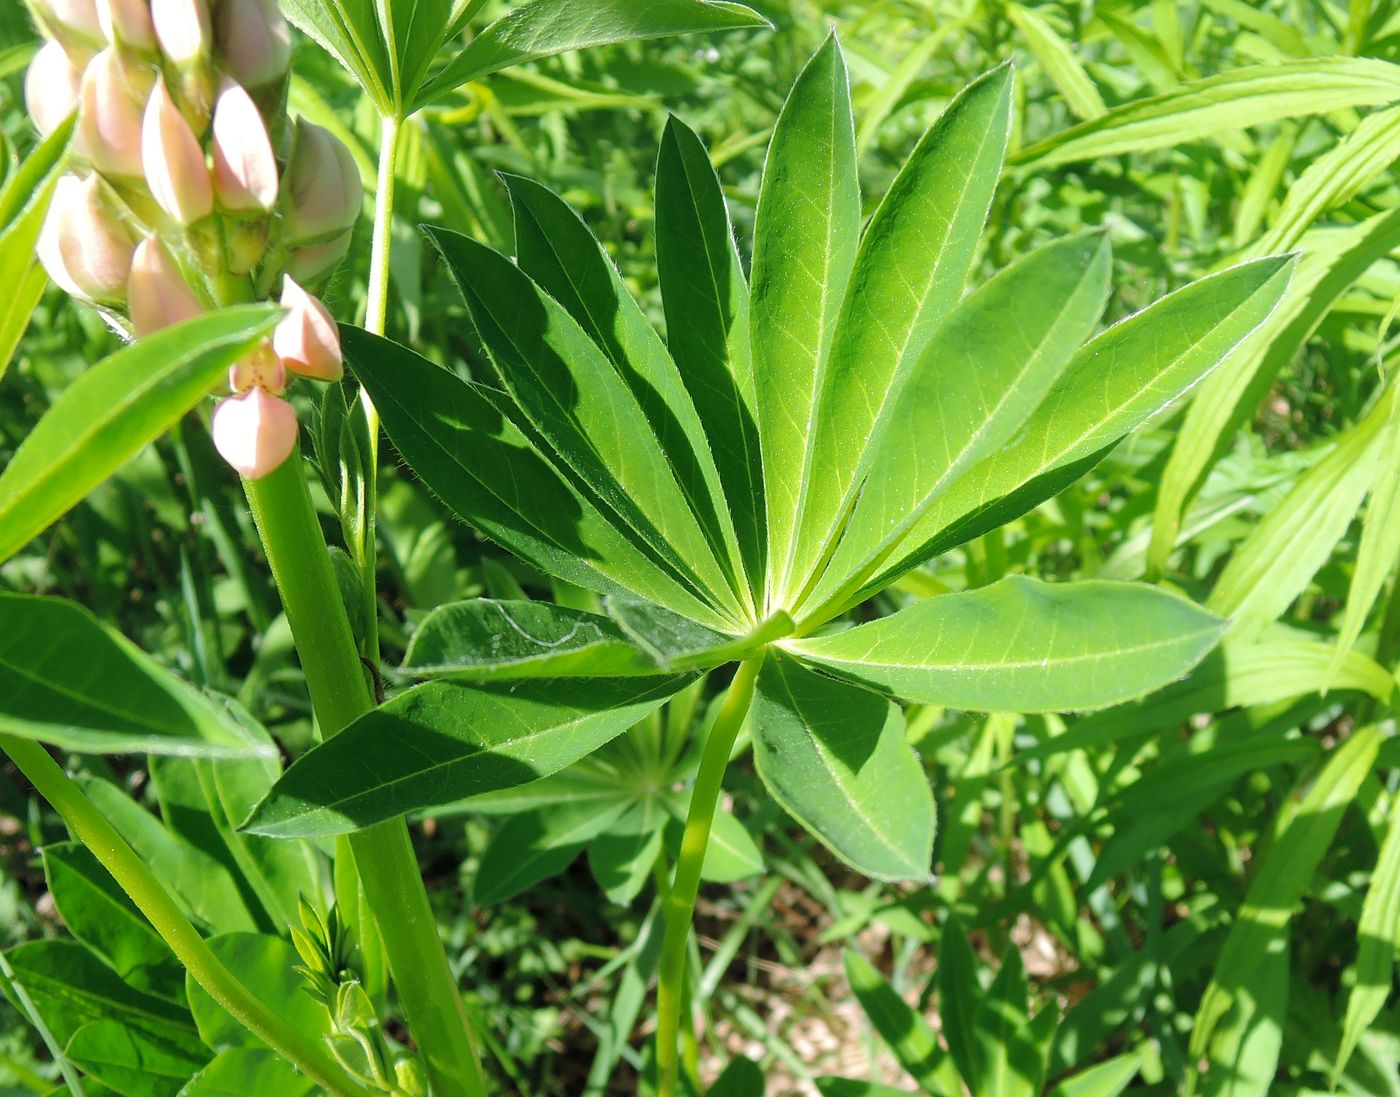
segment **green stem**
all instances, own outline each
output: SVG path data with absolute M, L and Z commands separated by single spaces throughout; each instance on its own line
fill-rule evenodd
M 351 1078 L 320 1043 L 303 1035 L 262 1003 L 220 961 L 144 862 L 38 742 L 10 736 L 0 736 L 0 746 L 35 788 L 61 816 L 71 832 L 94 854 L 160 935 L 193 978 L 229 1014 L 324 1089 L 341 1097 L 369 1097 L 369 1091 Z
M 424 1060 L 435 1093 L 443 1097 L 484 1097 L 486 1089 L 464 1008 L 440 938 L 404 821 L 397 818 L 354 833 L 348 841 L 370 906 L 375 915 L 399 998 Z M 299 455 L 295 452 L 281 467 L 261 479 L 245 482 L 245 490 L 286 611 L 323 736 L 331 737 L 374 705 L 329 560 L 326 543 L 312 505 Z
M 703 865 L 723 778 L 738 734 L 744 722 L 752 700 L 757 673 L 763 658 L 761 653 L 741 663 L 708 736 L 693 789 L 674 880 L 665 899 L 665 930 L 659 967 L 657 1041 L 658 1097 L 675 1097 L 679 1080 L 679 1037 L 687 945 Z

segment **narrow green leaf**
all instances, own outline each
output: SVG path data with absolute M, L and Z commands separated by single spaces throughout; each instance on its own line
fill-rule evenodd
M 75 1033 L 65 1049 L 66 1055 L 87 1074 L 127 1097 L 175 1097 L 195 1072 L 210 1060 L 211 1055 L 195 1041 L 177 1045 L 134 1030 L 115 1020 L 105 1020 L 86 1025 Z
M 157 663 L 83 607 L 59 598 L 0 593 L 0 726 L 6 733 L 42 740 L 76 752 L 107 753 L 144 752 L 195 755 L 245 756 L 253 752 L 275 753 L 271 744 L 250 745 L 219 707 Z
M 533 429 L 602 504 L 621 517 L 638 539 L 667 562 L 698 595 L 729 615 L 739 613 L 729 582 L 672 470 L 654 428 L 634 394 L 574 318 L 509 259 L 467 237 L 443 230 L 429 232 L 459 287 L 502 380 Z
M 382 117 L 396 114 L 390 61 L 371 0 L 282 0 L 281 9 L 290 22 L 324 49 L 342 65 L 368 94 Z
M 1108 112 L 1102 97 L 1075 55 L 1074 49 L 1037 10 L 1011 2 L 1006 9 L 1008 16 L 1021 32 L 1028 48 L 1075 115 L 1084 120 L 1094 120 Z
M 674 476 L 732 586 L 747 598 L 750 584 L 743 570 L 735 529 L 704 428 L 676 363 L 623 282 L 614 264 L 577 213 L 551 190 L 518 176 L 505 176 L 515 215 L 515 251 L 517 264 L 575 319 L 609 361 L 630 390 L 655 433 Z
M 718 176 L 700 139 L 674 116 L 669 119 L 661 141 L 656 178 L 656 238 L 657 264 L 668 336 L 668 348 L 688 388 L 711 451 L 733 519 L 752 593 L 759 596 L 766 549 L 761 462 L 756 420 L 756 396 L 750 347 L 748 288 Z
M 607 617 L 541 602 L 476 599 L 442 605 L 429 613 L 412 636 L 402 670 L 411 677 L 462 680 L 518 679 L 541 677 L 610 677 L 657 674 L 658 664 L 641 650 Z
M 750 326 L 768 527 L 768 605 L 782 609 L 798 539 L 802 498 L 811 473 L 810 452 L 817 427 L 816 416 L 840 309 L 851 275 L 859 239 L 861 210 L 848 77 L 840 46 L 833 35 L 808 63 L 797 80 L 778 119 L 765 164 L 756 213 L 750 311 Z
M 1061 711 L 1105 707 L 1138 697 L 1182 675 L 1196 665 L 1219 640 L 1223 622 L 1185 599 L 1144 585 L 1103 581 L 1050 584 L 1014 575 L 983 589 L 926 599 L 885 618 L 834 635 L 791 643 L 790 651 L 837 674 L 907 699 L 981 711 Z
M 976 1039 L 974 1023 L 978 1000 L 983 993 L 978 975 L 976 959 L 965 931 L 957 918 L 951 916 L 943 926 L 935 977 L 937 981 L 938 1003 L 943 1035 L 955 1065 L 971 1093 L 979 1093 L 983 1071 L 980 1045 Z
M 1002 448 L 1023 428 L 1098 322 L 1108 294 L 1111 254 L 1106 234 L 1088 232 L 1043 246 L 1006 269 L 960 303 L 929 341 L 900 394 L 892 402 L 885 431 L 870 451 L 868 475 L 824 576 L 805 603 L 818 608 L 855 581 L 859 583 L 897 546 L 963 473 Z M 1015 314 L 1018 323 L 1008 326 L 1006 316 Z
M 452 803 L 468 796 L 527 783 L 569 766 L 636 723 L 687 683 L 683 677 L 611 679 L 542 679 L 494 687 L 433 682 L 414 688 L 374 710 L 294 762 L 245 825 L 251 832 L 278 837 L 340 834 L 419 809 Z M 386 754 L 378 747 L 392 741 L 396 750 Z
M 278 1097 L 314 1097 L 320 1090 L 273 1051 L 259 1048 L 230 1048 L 219 1053 L 208 1065 L 198 1072 L 180 1092 L 178 1097 L 267 1097 L 274 1094 Z
M 827 1076 L 815 1079 L 815 1084 L 822 1097 L 915 1097 L 909 1091 L 896 1088 L 879 1083 Z M 932 1093 L 943 1094 L 940 1090 Z
M 467 83 L 507 67 L 567 51 L 608 44 L 708 31 L 768 26 L 766 19 L 744 6 L 724 0 L 653 0 L 639 5 L 633 0 L 592 0 L 585 6 L 569 0 L 533 0 L 493 23 L 476 35 L 469 46 L 454 58 L 423 87 L 410 107 L 416 111 Z
M 608 613 L 631 641 L 643 650 L 661 668 L 668 671 L 704 669 L 743 659 L 766 643 L 791 633 L 794 622 L 784 613 L 779 613 L 761 623 L 749 634 L 737 638 L 705 627 L 653 604 L 610 595 L 604 602 Z
M 932 794 L 919 759 L 904 741 L 904 720 L 898 707 L 880 695 L 813 673 L 792 660 L 780 657 L 767 660 L 760 673 L 750 718 L 756 766 L 767 790 L 788 812 L 834 852 L 867 876 L 889 880 L 927 880 L 929 873 L 936 818 Z
M 1000 175 L 1009 136 L 1012 69 L 1004 65 L 967 86 L 925 134 L 901 170 L 864 232 L 841 307 L 827 365 L 817 365 L 817 392 L 807 448 L 798 542 L 793 548 L 792 578 L 795 591 L 803 586 L 847 515 L 861 481 L 883 441 L 905 450 L 916 435 L 907 436 L 897 410 L 912 374 L 931 372 L 925 363 L 935 331 L 958 301 Z M 985 387 L 999 396 L 999 377 L 991 377 Z M 987 345 L 986 329 L 977 331 L 979 350 Z M 944 381 L 956 377 L 961 367 L 950 364 Z M 1034 403 L 1044 394 L 1028 380 Z M 1033 347 L 1039 333 L 1031 333 L 1025 342 Z
M 1236 993 L 1230 1009 L 1215 1031 L 1210 1053 L 1210 1065 L 1201 1090 L 1208 1097 L 1268 1097 L 1275 1092 L 1289 1002 L 1290 982 L 1289 971 L 1290 951 L 1285 940 L 1275 939 Z
M 1209 1053 L 1216 1027 L 1275 942 L 1286 945 L 1288 924 L 1340 824 L 1342 815 L 1373 766 L 1383 735 L 1378 727 L 1368 727 L 1354 733 L 1336 749 L 1300 804 L 1279 823 L 1277 835 L 1256 871 L 1247 895 L 1219 957 L 1210 983 L 1202 998 L 1193 1027 L 1190 1048 L 1193 1060 Z
M 1030 1029 L 1033 1024 L 1027 1013 L 1027 983 L 1019 950 L 1012 946 L 1003 956 L 1001 967 L 987 992 L 978 1004 L 973 1024 L 974 1037 L 979 1047 L 980 1080 L 976 1092 L 994 1094 L 998 1097 L 1029 1097 L 1038 1091 L 1044 1065 L 1036 1062 L 1035 1032 Z
M 354 328 L 341 329 L 346 362 L 371 395 L 392 441 L 420 478 L 459 516 L 548 574 L 601 593 L 627 591 L 707 623 L 718 624 L 720 618 L 668 572 L 628 540 L 594 503 L 574 489 L 500 408 L 505 394 L 466 382 L 400 345 Z
M 211 391 L 233 362 L 270 332 L 277 319 L 276 311 L 265 306 L 247 306 L 202 316 L 153 335 L 103 360 L 72 383 L 33 429 L 0 475 L 0 562 L 12 556 L 150 442 L 158 438 Z
M 635 804 L 605 832 L 588 844 L 587 857 L 590 871 L 611 902 L 628 905 L 634 901 L 651 878 L 662 849 L 664 815 L 659 799 L 647 796 L 641 803 Z
M 331 1031 L 330 1017 L 325 1007 L 306 991 L 306 979 L 294 970 L 302 961 L 292 944 L 281 938 L 253 933 L 241 932 L 217 936 L 207 941 L 211 952 L 276 1016 L 307 1038 L 315 1040 L 326 1037 Z M 209 1047 L 218 1050 L 233 1048 L 265 1048 L 261 1040 L 224 1010 L 191 978 L 186 982 L 190 1008 L 200 1036 Z
M 602 810 L 590 803 L 561 804 L 545 810 L 521 813 L 511 817 L 496 830 L 482 855 L 473 887 L 473 899 L 478 905 L 491 906 L 511 899 L 542 881 L 565 870 L 588 842 L 606 830 L 631 806 L 623 799 Z
M 1060 1082 L 1050 1092 L 1048 1097 L 1118 1097 L 1137 1076 L 1140 1068 L 1140 1056 L 1135 1053 L 1128 1053 L 1094 1065 Z
M 937 1089 L 933 1071 L 945 1055 L 935 1034 L 926 1020 L 907 1004 L 868 959 L 856 951 L 848 949 L 845 954 L 845 969 L 848 981 L 868 1019 L 894 1055 L 897 1062 L 920 1086 L 931 1091 Z
M 1305 58 L 1276 64 L 1255 65 L 1213 75 L 1150 98 L 1133 101 L 1106 114 L 1063 131 L 1019 152 L 1016 163 L 1038 168 L 1197 141 L 1223 131 L 1236 130 L 1283 119 L 1390 102 L 1400 97 L 1400 67 L 1376 59 L 1355 57 Z
M 1012 443 L 972 468 L 939 499 L 909 535 L 897 561 L 864 588 L 866 592 L 877 590 L 927 557 L 931 548 L 939 546 L 942 534 L 977 513 L 1040 483 L 1014 501 L 1022 514 L 1065 483 L 1053 473 L 1079 462 L 1083 472 L 1114 443 L 1163 410 L 1203 379 L 1272 312 L 1288 283 L 1293 265 L 1290 257 L 1274 257 L 1236 266 L 1183 287 L 1103 332 L 1084 346 Z

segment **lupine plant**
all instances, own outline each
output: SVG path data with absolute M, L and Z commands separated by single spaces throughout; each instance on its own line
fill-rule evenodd
M 412 115 L 509 66 L 578 47 L 763 23 L 737 4 L 534 1 L 463 38 L 483 4 L 286 0 L 285 16 L 345 68 L 381 122 L 367 293 L 338 329 L 327 307 L 337 266 L 354 249 L 366 167 L 338 136 L 289 112 L 292 32 L 273 0 L 30 0 L 45 41 L 28 68 L 26 100 L 43 143 L 0 196 L 0 259 L 17 290 L 0 317 L 0 349 L 9 354 L 48 276 L 132 343 L 73 383 L 0 475 L 0 557 L 13 555 L 120 465 L 193 412 L 242 483 L 312 697 L 317 740 L 284 770 L 276 741 L 237 701 L 190 685 L 71 601 L 0 594 L 0 748 L 65 821 L 74 840 L 43 850 L 47 886 L 75 941 L 36 941 L 5 953 L 0 979 L 79 1093 L 479 1094 L 507 1088 L 486 1055 L 506 1038 L 500 1017 L 470 1007 L 478 972 L 449 962 L 404 821 L 447 814 L 514 813 L 479 864 L 475 896 L 498 901 L 563 868 L 584 845 L 610 897 L 657 891 L 660 943 L 646 1084 L 665 1097 L 695 1090 L 692 925 L 701 879 L 726 879 L 721 853 L 762 864 L 721 800 L 730 763 L 747 751 L 767 797 L 843 864 L 871 880 L 933 886 L 940 777 L 911 746 L 906 707 L 986 712 L 991 730 L 1022 714 L 1076 713 L 1115 706 L 1145 728 L 1192 714 L 1190 689 L 1223 636 L 1251 639 L 1285 607 L 1255 581 L 1305 524 L 1287 507 L 1236 555 L 1202 605 L 1169 586 L 1104 579 L 1047 582 L 1021 574 L 907 603 L 892 593 L 1070 490 L 1134 432 L 1153 427 L 1222 362 L 1234 369 L 1298 298 L 1286 232 L 1105 327 L 1112 259 L 1106 231 L 1077 231 L 1028 250 L 982 281 L 984 232 L 1011 149 L 1015 78 L 1008 65 L 975 78 L 907 149 L 878 202 L 863 199 L 847 62 L 834 35 L 805 64 L 776 116 L 746 248 L 704 142 L 678 117 L 667 121 L 655 167 L 655 307 L 638 296 L 578 212 L 547 186 L 508 172 L 509 245 L 436 225 L 426 236 L 466 307 L 450 349 L 386 339 L 396 169 Z M 1058 1009 L 1032 1011 L 1015 949 L 984 992 L 969 939 L 951 918 L 921 1002 L 938 1001 L 944 1043 L 861 956 L 847 955 L 847 981 L 897 1061 L 926 1093 L 1033 1093 L 1070 1070 Z M 446 599 L 415 623 L 401 667 L 380 667 L 380 425 L 410 474 L 475 531 L 552 585 L 555 602 L 528 601 L 503 578 L 495 598 Z M 1039 49 L 1085 128 L 1016 155 L 1053 162 L 1094 135 L 1106 108 L 1035 9 L 1005 4 L 1010 25 Z M 1302 835 L 1370 770 L 1380 733 L 1368 727 L 1345 741 L 1283 835 Z M 1387 391 L 1305 484 L 1316 500 L 1394 439 L 1396 400 Z M 1264 945 L 1236 932 L 1203 998 L 1191 1049 L 1201 1058 Z M 146 752 L 159 821 L 114 781 L 64 772 L 41 743 L 82 754 Z M 1134 1052 L 1069 1078 L 1064 1092 L 1120 1093 L 1141 1065 Z M 1382 689 L 1339 647 L 1323 685 Z M 1151 574 L 1162 574 L 1176 528 L 1164 520 L 1150 548 Z M 1256 880 L 1258 905 L 1282 884 L 1276 858 Z M 879 1094 L 865 1083 L 825 1079 L 824 1095 Z M 1333 500 L 1348 522 L 1366 489 L 1353 484 Z M 1093 716 L 1062 739 L 1118 734 Z M 312 488 L 339 537 L 329 552 Z M 735 1072 L 710 1092 L 748 1092 Z M 560 832 L 532 862 L 538 829 Z

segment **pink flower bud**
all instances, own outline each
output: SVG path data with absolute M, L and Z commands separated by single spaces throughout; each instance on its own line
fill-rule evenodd
M 231 367 L 228 376 L 228 384 L 230 391 L 236 394 L 246 392 L 256 387 L 275 395 L 281 395 L 286 389 L 286 371 L 269 340 L 263 340 L 256 349 Z
M 288 72 L 292 48 L 291 32 L 274 0 L 222 0 L 216 11 L 215 38 L 223 68 L 245 87 L 258 88 L 282 78 Z
M 318 243 L 341 234 L 355 223 L 361 207 L 363 191 L 359 170 L 348 148 L 328 130 L 298 118 L 290 160 L 287 167 L 287 183 L 290 205 L 285 217 L 284 238 L 291 244 Z
M 274 331 L 273 346 L 286 369 L 300 375 L 323 381 L 340 380 L 344 371 L 338 330 L 332 317 L 321 301 L 307 292 L 290 277 L 285 276 L 280 304 L 288 311 Z
M 352 232 L 348 230 L 340 236 L 325 243 L 303 246 L 293 250 L 285 263 L 285 274 L 303 284 L 317 284 L 332 272 L 348 253 L 352 239 Z
M 225 78 L 215 104 L 213 119 L 213 156 L 215 185 L 221 205 L 227 209 L 240 212 L 270 212 L 276 204 L 279 189 L 278 172 L 274 151 L 262 116 L 252 99 L 242 86 Z
M 145 67 L 126 63 L 115 48 L 109 47 L 98 54 L 87 67 L 82 83 L 80 112 L 76 136 L 76 148 L 100 171 L 108 175 L 139 178 L 143 175 L 142 147 L 143 107 L 151 90 L 153 76 Z
M 57 183 L 36 249 L 40 260 L 55 283 L 73 297 L 110 304 L 119 304 L 124 297 L 134 249 L 132 237 L 113 209 L 100 177 L 93 173 L 84 179 L 66 174 Z
M 50 40 L 37 51 L 28 68 L 25 81 L 25 94 L 28 110 L 40 135 L 46 137 L 56 129 L 77 106 L 83 77 L 83 70 L 73 63 L 65 49 L 56 41 Z
M 127 287 L 128 307 L 134 333 L 139 338 L 200 315 L 205 310 L 157 237 L 151 236 L 140 242 L 134 253 Z
M 103 34 L 111 44 L 130 48 L 148 53 L 154 50 L 156 41 L 149 5 L 145 0 L 96 0 L 97 15 Z
M 34 0 L 33 6 L 36 15 L 53 36 L 68 44 L 81 43 L 99 49 L 104 39 L 94 0 Z
M 151 16 L 156 37 L 164 54 L 177 65 L 182 66 L 208 55 L 212 36 L 209 10 L 206 0 L 151 0 Z
M 290 404 L 259 387 L 254 387 L 244 395 L 227 398 L 219 403 L 212 416 L 212 436 L 216 449 L 231 466 L 247 479 L 257 479 L 273 471 L 289 458 L 296 446 L 298 430 L 295 411 Z
M 213 188 L 204 153 L 189 124 L 181 113 L 162 80 L 157 82 L 145 111 L 142 135 L 142 157 L 146 179 L 154 199 L 171 218 L 182 226 L 188 226 L 211 214 L 213 207 Z

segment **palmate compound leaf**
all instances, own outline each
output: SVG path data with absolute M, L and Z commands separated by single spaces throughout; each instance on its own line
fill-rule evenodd
M 273 837 L 318 836 L 344 833 L 413 811 L 444 805 L 478 794 L 519 785 L 545 777 L 586 756 L 639 721 L 690 681 L 687 677 L 588 679 L 541 679 L 493 686 L 432 682 L 413 688 L 370 712 L 293 763 L 254 812 L 244 829 Z
M 1038 712 L 1102 708 L 1138 697 L 1185 674 L 1217 644 L 1226 623 L 1186 599 L 1144 585 L 1102 581 L 1049 584 L 1023 577 L 1009 577 L 983 589 L 926 599 L 885 618 L 833 635 L 788 643 L 788 650 L 830 672 L 904 699 L 981 711 Z

